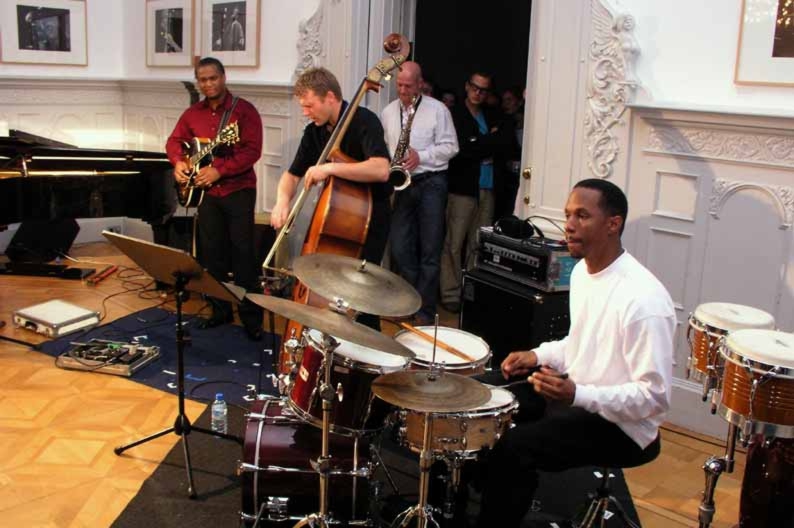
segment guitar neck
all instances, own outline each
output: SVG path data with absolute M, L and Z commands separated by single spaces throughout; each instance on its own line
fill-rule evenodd
M 204 146 L 195 154 L 190 157 L 190 165 L 194 166 L 197 164 L 213 150 L 218 144 L 219 140 L 216 138 L 208 143 Z

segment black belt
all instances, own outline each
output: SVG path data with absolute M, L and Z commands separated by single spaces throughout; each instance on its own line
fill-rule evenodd
M 411 177 L 412 182 L 420 181 L 425 178 L 430 176 L 442 174 L 446 174 L 446 170 L 441 171 L 427 171 L 420 173 L 416 174 L 412 174 Z

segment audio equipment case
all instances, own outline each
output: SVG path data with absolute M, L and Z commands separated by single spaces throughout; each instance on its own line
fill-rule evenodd
M 491 366 L 496 368 L 511 350 L 528 350 L 545 341 L 558 340 L 566 336 L 570 325 L 568 292 L 545 292 L 490 273 L 481 269 L 474 269 L 463 274 L 462 299 L 459 325 L 461 329 L 476 335 L 485 340 L 492 352 Z

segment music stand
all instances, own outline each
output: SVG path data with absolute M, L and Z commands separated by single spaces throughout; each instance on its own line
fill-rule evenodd
M 184 292 L 192 291 L 239 304 L 246 290 L 230 284 L 222 284 L 205 271 L 199 263 L 189 254 L 180 250 L 103 230 L 104 236 L 156 280 L 173 285 L 175 289 L 177 323 L 176 328 L 177 362 L 178 413 L 173 426 L 130 443 L 115 448 L 114 452 L 118 455 L 129 449 L 172 432 L 181 437 L 182 441 L 188 480 L 188 493 L 190 498 L 196 497 L 193 481 L 188 442 L 188 434 L 195 431 L 242 443 L 242 439 L 236 436 L 218 432 L 192 425 L 185 413 L 184 364 L 184 348 L 189 340 L 185 336 L 182 319 L 182 305 Z

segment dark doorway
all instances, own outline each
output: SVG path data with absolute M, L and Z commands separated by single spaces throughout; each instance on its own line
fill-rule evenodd
M 450 89 L 460 97 L 466 80 L 472 71 L 479 70 L 491 73 L 497 92 L 509 87 L 524 86 L 526 78 L 531 6 L 531 0 L 417 0 L 414 55 L 422 67 L 425 77 L 433 83 L 436 95 L 443 89 Z

